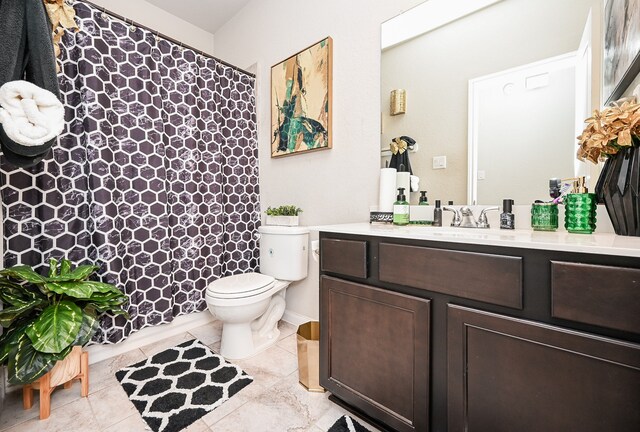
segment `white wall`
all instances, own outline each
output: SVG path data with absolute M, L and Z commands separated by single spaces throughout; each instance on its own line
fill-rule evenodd
M 215 34 L 216 56 L 243 68 L 256 64 L 258 84 L 257 95 L 258 128 L 260 159 L 260 183 L 262 208 L 286 204 L 294 204 L 302 208 L 301 224 L 314 225 L 368 220 L 369 207 L 377 202 L 380 129 L 380 23 L 419 3 L 421 0 L 403 0 L 390 2 L 361 0 L 342 1 L 328 0 L 321 2 L 306 0 L 254 0 Z M 326 37 L 333 37 L 333 149 L 275 159 L 270 159 L 270 67 L 302 49 Z M 309 278 L 292 285 L 287 294 L 288 310 L 309 317 L 318 318 L 318 277 L 317 264 L 311 261 Z
M 214 53 L 214 38 L 213 34 L 206 31 L 187 22 L 144 0 L 92 0 L 93 3 L 110 11 L 132 20 L 193 47 L 210 54 Z

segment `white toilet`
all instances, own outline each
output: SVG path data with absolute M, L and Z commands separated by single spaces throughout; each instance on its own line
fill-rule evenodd
M 212 314 L 223 323 L 221 346 L 221 356 L 230 359 L 240 359 L 249 357 L 273 345 L 278 339 L 280 332 L 277 325 L 284 313 L 286 305 L 285 300 L 286 289 L 291 282 L 303 279 L 308 275 L 308 246 L 309 230 L 304 227 L 262 226 L 258 229 L 260 236 L 259 240 L 260 254 L 260 273 L 247 273 L 225 277 L 213 282 L 207 287 L 206 296 L 208 307 Z

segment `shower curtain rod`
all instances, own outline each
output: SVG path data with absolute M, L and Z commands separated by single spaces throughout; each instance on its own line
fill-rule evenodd
M 154 34 L 159 37 L 183 47 L 191 50 L 201 55 L 212 59 L 245 74 L 255 78 L 255 74 L 247 71 L 241 68 L 231 64 L 212 55 L 206 53 L 202 50 L 193 47 L 148 27 L 109 10 L 102 6 L 100 6 L 93 2 L 88 0 L 80 0 L 80 1 L 91 5 L 105 13 L 123 21 L 127 24 L 144 29 Z

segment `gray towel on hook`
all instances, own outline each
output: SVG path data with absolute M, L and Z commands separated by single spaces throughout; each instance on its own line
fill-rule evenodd
M 28 60 L 26 66 L 26 80 L 38 86 L 51 92 L 60 100 L 60 91 L 56 68 L 56 60 L 52 37 L 52 27 L 46 9 L 42 0 L 24 0 L 26 5 L 27 52 L 28 56 Z
M 25 10 L 24 0 L 0 0 L 0 44 L 0 87 L 7 82 L 22 79 L 25 71 L 26 39 Z
M 23 78 L 42 88 L 52 92 L 60 100 L 60 93 L 56 70 L 56 61 L 51 32 L 51 24 L 42 0 L 0 0 L 0 74 L 0 86 L 7 82 Z M 0 140 L 6 159 L 14 165 L 25 168 L 33 166 L 40 162 L 49 152 L 56 139 L 51 140 L 39 146 L 23 146 L 8 138 L 0 125 Z

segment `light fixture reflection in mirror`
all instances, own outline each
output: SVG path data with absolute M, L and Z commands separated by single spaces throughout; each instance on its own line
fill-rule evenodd
M 514 198 L 517 204 L 529 204 L 536 199 L 546 199 L 549 177 L 573 177 L 581 167 L 574 166 L 578 125 L 599 103 L 601 5 L 599 0 L 502 0 L 451 21 L 424 34 L 414 29 L 412 38 L 383 50 L 381 65 L 381 107 L 388 107 L 390 90 L 401 87 L 411 93 L 411 109 L 406 115 L 393 117 L 383 108 L 384 129 L 381 138 L 381 149 L 386 149 L 393 136 L 410 135 L 420 143 L 420 152 L 412 156 L 412 169 L 421 179 L 421 189 L 426 189 L 430 200 L 453 201 L 457 204 L 472 203 L 491 205 L 501 203 L 503 198 Z M 499 73 L 566 55 L 575 55 L 583 40 L 587 40 L 588 63 L 578 52 L 577 61 L 582 87 L 576 91 L 576 81 L 568 68 L 564 72 L 530 71 L 518 80 L 504 80 L 498 89 L 498 105 L 478 112 L 480 132 L 474 128 L 471 83 Z M 447 169 L 432 170 L 433 157 L 447 156 Z M 385 28 L 392 29 L 396 18 L 406 23 L 411 10 L 383 24 L 382 30 L 385 41 Z M 557 100 L 545 103 L 539 96 L 554 91 Z M 417 203 L 417 194 L 411 194 L 412 203 Z M 524 168 L 531 168 L 531 174 L 523 175 Z M 477 181 L 479 170 L 485 179 Z M 592 25 L 586 22 L 592 12 Z M 495 148 L 498 140 L 503 147 Z M 516 99 L 525 94 L 525 100 Z M 483 118 L 489 113 L 490 121 Z

